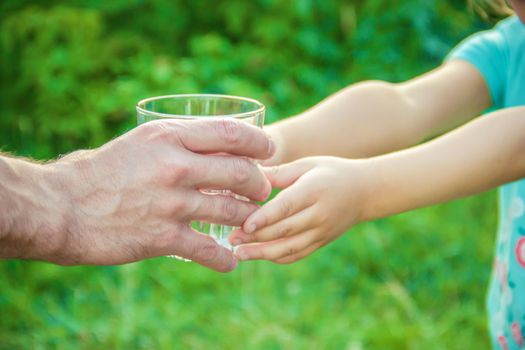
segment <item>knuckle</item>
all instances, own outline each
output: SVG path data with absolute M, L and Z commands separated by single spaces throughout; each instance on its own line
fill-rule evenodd
M 292 247 L 288 248 L 286 251 L 287 255 L 292 256 L 290 255 L 294 255 L 299 252 L 298 251 L 296 248 Z
M 213 219 L 217 217 L 218 216 L 222 216 L 222 209 L 220 206 L 218 201 L 216 200 L 214 195 L 206 195 L 204 201 L 202 201 L 201 205 L 201 209 L 209 219 Z
M 246 184 L 250 179 L 250 166 L 249 162 L 241 158 L 234 158 L 232 161 L 232 165 L 233 169 L 234 177 L 237 182 L 238 183 L 242 184 Z
M 280 238 L 288 236 L 290 233 L 292 228 L 290 226 L 286 225 L 281 225 L 277 230 L 278 237 Z
M 292 213 L 293 209 L 293 205 L 290 201 L 286 200 L 282 200 L 281 202 L 280 200 L 279 208 L 280 212 L 283 217 L 287 217 Z
M 143 124 L 138 127 L 139 132 L 146 135 L 151 135 L 155 134 L 160 130 L 162 129 L 161 123 L 158 122 L 160 121 L 155 120 Z
M 169 142 L 173 139 L 173 135 L 162 121 L 156 120 L 144 124 L 140 126 L 142 134 L 145 134 L 146 138 L 151 141 L 163 143 Z
M 210 262 L 214 261 L 218 258 L 219 252 L 218 245 L 214 242 L 211 241 L 201 246 L 194 246 L 192 251 L 192 255 L 195 260 L 198 260 L 204 262 Z
M 178 216 L 183 216 L 190 210 L 190 206 L 188 202 L 188 201 L 181 200 L 179 199 L 175 199 L 169 204 L 170 209 L 169 211 L 174 214 Z
M 242 141 L 242 132 L 240 123 L 234 120 L 230 119 L 220 119 L 217 124 L 218 133 L 225 143 L 234 146 L 238 146 Z
M 217 212 L 221 213 L 220 212 L 220 209 L 217 208 L 217 202 L 213 196 L 214 195 L 206 195 L 203 200 L 198 206 L 206 218 L 211 219 L 217 216 Z
M 237 217 L 238 209 L 237 205 L 231 200 L 226 200 L 222 203 L 221 207 L 221 211 L 223 218 L 227 221 L 232 221 Z
M 161 170 L 161 174 L 163 178 L 165 178 L 168 184 L 176 184 L 181 182 L 189 177 L 191 170 L 190 165 L 179 162 L 171 162 L 166 164 Z

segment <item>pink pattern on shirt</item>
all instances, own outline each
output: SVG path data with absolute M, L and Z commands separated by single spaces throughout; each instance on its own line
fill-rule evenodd
M 518 323 L 517 322 L 513 322 L 513 323 L 511 326 L 511 332 L 514 339 L 517 344 L 521 347 L 524 345 L 524 340 L 522 332 L 520 327 Z
M 508 344 L 506 339 L 504 335 L 500 335 L 499 337 L 498 335 L 498 341 L 500 345 L 502 350 L 509 350 Z
M 515 251 L 517 259 L 520 265 L 525 268 L 525 237 L 521 237 L 518 241 Z

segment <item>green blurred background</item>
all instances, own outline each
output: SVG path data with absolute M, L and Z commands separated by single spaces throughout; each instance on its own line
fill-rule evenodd
M 476 197 L 361 225 L 320 252 L 294 265 L 280 266 L 265 262 L 244 263 L 230 275 L 216 274 L 197 265 L 160 258 L 119 267 L 60 267 L 38 262 L 0 261 L 0 349 L 174 349 L 488 349 L 484 300 L 490 269 L 495 227 L 496 198 L 493 192 Z M 134 105 L 139 99 L 162 94 L 185 93 L 225 93 L 253 97 L 268 105 L 267 124 L 297 113 L 348 84 L 365 79 L 404 80 L 438 65 L 453 45 L 471 33 L 487 27 L 468 8 L 464 0 L 406 0 L 288 1 L 284 0 L 72 1 L 41 1 L 3 0 L 0 4 L 0 135 L 2 150 L 46 160 L 78 148 L 95 147 L 135 126 Z

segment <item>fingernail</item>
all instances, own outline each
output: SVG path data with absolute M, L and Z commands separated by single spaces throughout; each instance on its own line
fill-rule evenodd
M 273 140 L 270 139 L 269 142 L 268 149 L 268 153 L 270 156 L 274 154 L 276 150 L 276 146 Z
M 265 201 L 270 195 L 272 191 L 272 187 L 270 183 L 269 184 L 268 182 L 267 187 L 264 193 L 265 194 L 261 197 L 261 201 Z
M 242 242 L 242 240 L 238 238 L 236 238 L 232 240 L 232 245 L 237 246 L 235 245 L 240 245 Z
M 245 232 L 249 234 L 253 233 L 256 229 L 257 227 L 255 223 L 253 223 L 248 226 L 246 231 Z
M 241 252 L 237 254 L 237 258 L 241 261 L 244 261 L 249 259 L 248 253 L 247 255 L 245 252 Z

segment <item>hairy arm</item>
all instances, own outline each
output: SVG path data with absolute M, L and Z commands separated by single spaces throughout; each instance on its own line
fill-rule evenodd
M 60 242 L 56 239 L 65 228 L 66 219 L 64 207 L 67 205 L 64 197 L 59 189 L 61 185 L 49 174 L 44 165 L 17 158 L 12 158 L 0 155 L 0 258 L 35 258 L 43 256 L 52 256 L 60 246 Z
M 224 273 L 233 269 L 237 263 L 231 251 L 218 245 L 210 236 L 194 231 L 189 222 L 196 220 L 234 226 L 240 226 L 257 205 L 225 195 L 205 195 L 200 189 L 226 189 L 252 200 L 264 200 L 271 190 L 269 182 L 257 166 L 246 158 L 265 159 L 272 155 L 275 148 L 263 131 L 256 127 L 236 120 L 223 119 L 195 121 L 158 120 L 146 123 L 96 149 L 75 152 L 56 161 L 43 164 L 33 163 L 27 160 L 0 156 L 0 258 L 21 258 L 45 260 L 61 264 L 94 264 L 98 265 L 121 264 L 164 255 L 178 255 Z
M 278 151 L 268 164 L 286 163 L 305 156 L 328 155 L 352 158 L 362 158 L 386 153 L 412 146 L 430 137 L 435 136 L 467 121 L 478 115 L 491 104 L 488 88 L 478 70 L 467 62 L 461 61 L 451 61 L 428 73 L 401 84 L 373 81 L 364 82 L 352 85 L 329 97 L 310 109 L 296 116 L 271 125 L 266 129 L 276 143 Z

